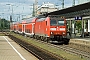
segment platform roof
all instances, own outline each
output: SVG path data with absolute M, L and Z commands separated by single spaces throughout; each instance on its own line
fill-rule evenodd
M 90 15 L 90 2 L 87 3 L 78 5 L 71 7 L 60 10 L 49 13 L 47 14 L 50 15 L 59 15 L 64 16 L 68 18 L 74 17 L 77 16 L 85 16 Z

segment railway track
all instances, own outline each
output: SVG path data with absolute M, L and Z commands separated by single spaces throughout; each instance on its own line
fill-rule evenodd
M 42 49 L 38 47 L 36 47 L 32 45 L 22 41 L 19 39 L 11 35 L 9 37 L 12 39 L 21 46 L 34 55 L 40 60 L 66 60 L 64 58 L 59 56 L 59 57 L 49 52 Z
M 60 49 L 64 49 L 63 50 L 68 52 L 71 53 L 81 56 L 81 58 L 85 57 L 90 58 L 90 53 L 83 51 L 82 51 L 78 49 L 73 48 L 68 45 L 62 45 L 64 46 L 58 45 L 60 46 L 55 45 L 57 46 L 54 45 L 54 47 L 56 47 Z
M 85 57 L 89 59 L 90 59 L 90 53 L 88 52 L 83 51 L 78 49 L 73 48 L 68 45 L 58 45 L 60 44 L 57 45 L 48 43 L 38 40 L 40 42 L 51 45 L 52 47 L 56 47 L 56 49 L 61 49 L 72 54 L 74 54 L 78 55 L 82 58 Z
M 28 44 L 25 42 L 18 40 L 18 38 L 12 37 L 11 36 L 9 37 L 15 41 L 20 45 L 30 52 L 31 53 L 35 55 L 35 56 L 39 58 L 39 60 L 49 60 L 47 59 L 51 60 L 67 60 L 65 59 L 64 58 L 59 56 L 59 57 L 51 53 L 50 52 L 46 53 L 48 51 L 44 52 L 46 51 L 35 51 L 37 50 L 43 50 L 38 48 L 38 46 L 36 50 L 36 47 L 34 45 L 34 47 L 29 44 Z M 67 45 L 58 45 L 47 43 L 43 41 L 37 40 L 38 41 L 44 44 L 47 44 L 51 46 L 56 48 L 57 49 L 61 49 L 71 54 L 79 55 L 81 58 L 85 58 L 84 57 L 88 59 L 90 59 L 90 53 L 83 51 L 82 51 L 78 49 L 72 48 L 71 46 Z M 33 47 L 33 51 L 32 49 Z M 16 41 L 16 40 L 17 40 L 18 41 Z M 31 47 L 31 48 L 30 49 L 30 47 Z M 49 56 L 48 57 L 48 55 L 49 55 Z M 61 58 L 62 59 L 60 59 L 60 58 Z

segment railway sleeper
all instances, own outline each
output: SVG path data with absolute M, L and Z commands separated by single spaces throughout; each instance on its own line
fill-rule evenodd
M 74 47 L 72 48 L 78 49 L 82 51 L 84 51 L 90 54 L 90 46 L 86 46 L 81 44 L 73 43 L 69 43 L 69 46 Z
M 64 58 L 56 55 L 52 53 L 41 48 L 28 43 L 21 40 L 11 35 L 9 35 L 9 37 L 19 44 L 19 45 L 23 47 L 27 50 L 38 58 L 40 59 L 38 60 L 49 60 L 47 59 L 54 60 L 66 60 Z M 31 52 L 30 48 L 31 49 L 34 48 Z M 35 51 L 37 52 L 34 52 Z M 37 54 L 38 54 L 38 55 L 37 56 Z M 40 56 L 40 57 L 39 58 L 39 56 Z

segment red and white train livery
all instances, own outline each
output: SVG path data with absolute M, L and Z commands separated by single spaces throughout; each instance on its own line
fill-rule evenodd
M 69 40 L 70 40 L 67 36 L 67 26 L 65 18 L 61 18 L 58 16 L 49 16 L 45 17 L 40 17 L 42 18 L 39 17 L 27 19 L 22 21 L 23 22 L 18 22 L 14 24 L 11 25 L 11 30 L 16 31 L 18 31 L 20 34 L 20 32 L 26 35 L 39 39 L 46 41 L 52 41 L 62 43 L 68 44 Z

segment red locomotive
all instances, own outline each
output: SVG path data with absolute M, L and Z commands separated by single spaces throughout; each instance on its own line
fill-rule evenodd
M 61 18 L 58 16 L 48 16 L 46 17 L 38 18 L 40 17 L 35 18 L 32 18 L 27 20 L 23 20 L 24 22 L 18 24 L 19 26 L 19 24 L 22 26 L 18 27 L 18 31 L 20 31 L 24 33 L 26 35 L 32 36 L 32 37 L 43 40 L 49 42 L 56 42 L 68 44 L 68 43 L 70 39 L 67 38 L 67 29 L 66 22 L 65 18 Z

